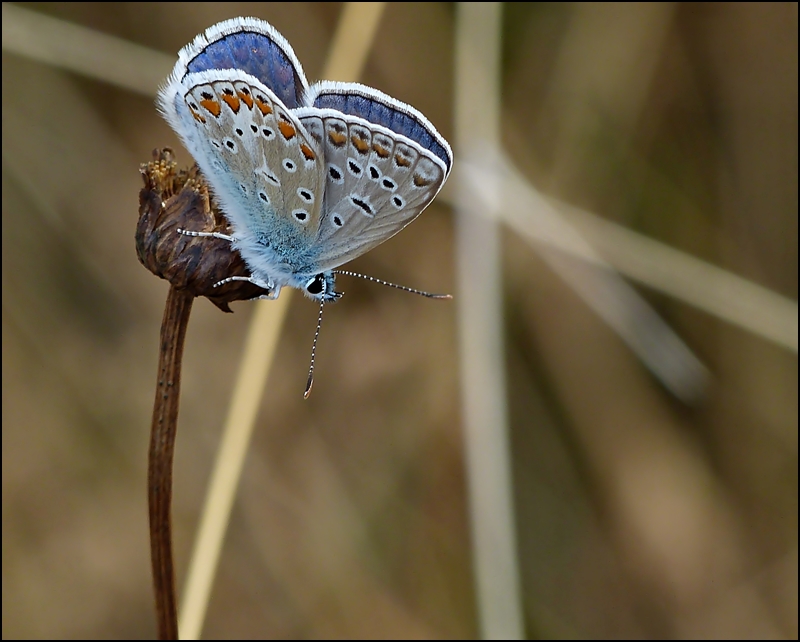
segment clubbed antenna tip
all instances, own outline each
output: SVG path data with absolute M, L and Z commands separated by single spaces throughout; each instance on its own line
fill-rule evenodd
M 304 394 L 304 399 L 308 399 L 310 395 L 313 384 L 313 373 L 315 362 L 315 358 L 317 343 L 321 327 L 324 303 L 324 301 L 320 301 L 320 308 L 318 317 L 318 321 L 312 346 L 311 357 L 308 377 Z

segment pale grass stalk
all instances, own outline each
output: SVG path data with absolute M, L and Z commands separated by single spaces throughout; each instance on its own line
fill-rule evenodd
M 524 632 L 517 555 L 508 430 L 503 339 L 500 230 L 493 211 L 500 202 L 500 185 L 491 173 L 478 177 L 489 198 L 476 200 L 462 173 L 458 175 L 457 258 L 461 384 L 475 591 L 481 637 L 488 639 L 522 639 Z M 500 97 L 501 3 L 458 3 L 456 24 L 455 97 L 455 151 L 459 158 L 479 157 L 499 148 Z
M 652 289 L 670 296 L 794 353 L 798 353 L 798 302 L 743 277 L 585 210 L 538 192 L 513 166 L 508 156 L 502 155 L 496 165 L 484 162 L 475 168 L 462 159 L 455 168 L 454 184 L 459 182 L 458 173 L 471 174 L 463 180 L 469 184 L 487 172 L 496 172 L 516 206 L 498 210 L 497 215 L 510 229 L 537 248 L 545 246 L 599 267 L 613 267 L 620 274 Z M 553 232 L 553 225 L 542 225 L 540 218 L 521 204 L 535 202 L 534 208 L 549 210 L 548 216 L 561 215 L 573 231 L 567 234 Z M 457 196 L 451 188 L 443 191 L 439 198 L 452 206 L 456 206 Z M 511 174 L 503 174 L 501 167 L 513 168 Z M 484 197 L 477 192 L 474 196 L 484 203 Z M 581 241 L 574 242 L 576 232 Z
M 533 244 L 540 256 L 552 270 L 574 290 L 586 304 L 606 322 L 634 352 L 641 361 L 674 395 L 688 403 L 694 402 L 704 392 L 708 377 L 706 369 L 692 351 L 647 302 L 595 250 L 579 231 L 572 225 L 500 155 L 494 156 L 488 152 L 462 165 L 464 189 L 469 192 L 469 199 L 479 208 L 497 208 L 498 197 L 487 184 L 490 176 L 502 187 L 502 208 L 494 210 L 496 216 Z
M 796 354 L 798 350 L 798 302 L 749 280 L 608 220 L 569 204 L 550 199 L 551 204 L 561 211 L 594 247 L 618 272 L 644 285 L 671 296 L 737 327 L 741 328 Z
M 174 57 L 102 32 L 4 2 L 2 6 L 2 46 L 5 51 L 105 82 L 127 90 L 150 97 L 154 96 L 159 85 L 170 72 L 175 62 Z
M 230 514 L 258 410 L 275 352 L 278 337 L 294 290 L 286 287 L 276 301 L 258 301 L 249 328 L 227 418 L 205 501 L 184 587 L 183 598 L 179 612 L 179 632 L 181 639 L 199 639 Z M 361 3 L 351 2 L 344 5 L 322 78 L 344 81 L 357 80 L 363 68 L 384 8 L 384 3 Z

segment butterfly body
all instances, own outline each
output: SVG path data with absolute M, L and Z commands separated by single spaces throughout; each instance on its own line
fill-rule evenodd
M 300 65 L 288 42 L 267 22 L 251 18 L 236 18 L 211 27 L 181 50 L 176 66 L 158 94 L 158 107 L 197 161 L 232 228 L 231 240 L 252 273 L 249 280 L 265 289 L 267 298 L 276 298 L 283 286 L 293 287 L 320 301 L 336 300 L 334 270 L 394 235 L 419 215 L 443 186 L 452 165 L 451 148 L 424 116 L 411 107 L 372 88 L 353 83 L 321 82 L 309 87 Z

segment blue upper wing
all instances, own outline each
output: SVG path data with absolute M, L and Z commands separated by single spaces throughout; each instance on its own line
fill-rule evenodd
M 292 109 L 305 105 L 308 84 L 302 68 L 290 45 L 281 34 L 267 22 L 253 18 L 236 18 L 213 25 L 179 52 L 179 64 L 183 63 L 183 76 L 189 73 L 211 70 L 238 69 L 256 78 L 272 91 L 287 108 Z

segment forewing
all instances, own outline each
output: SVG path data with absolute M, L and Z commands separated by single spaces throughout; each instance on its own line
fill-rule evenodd
M 293 113 L 282 104 L 275 94 L 254 77 L 237 70 L 201 72 L 187 75 L 177 87 L 166 87 L 159 96 L 160 106 L 198 163 L 238 235 L 265 241 L 307 239 L 307 246 L 317 236 L 324 190 L 322 155 L 316 150 L 316 143 Z

